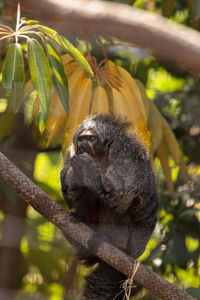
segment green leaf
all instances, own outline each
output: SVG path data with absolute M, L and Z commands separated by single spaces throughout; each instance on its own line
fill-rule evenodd
M 56 31 L 46 26 L 40 25 L 39 26 L 40 31 L 44 33 L 48 36 L 55 40 L 59 43 L 60 43 L 58 40 L 57 36 L 58 34 Z
M 47 120 L 50 109 L 51 100 L 52 94 L 52 86 L 51 71 L 48 59 L 44 52 L 44 51 L 39 42 L 34 39 L 28 39 L 28 60 L 29 68 L 34 87 L 38 91 L 40 99 L 41 113 L 42 120 L 44 125 L 40 127 L 40 130 L 43 131 L 45 122 Z
M 200 299 L 200 289 L 191 287 L 192 288 L 187 288 L 186 291 L 191 295 L 197 299 Z
M 6 89 L 14 89 L 13 110 L 16 112 L 19 108 L 23 100 L 23 88 L 25 79 L 24 68 L 23 54 L 21 46 L 19 43 L 14 43 L 16 44 L 11 44 L 7 52 L 4 66 L 3 71 L 3 84 Z
M 22 17 L 21 20 L 22 25 L 23 24 L 30 25 L 35 24 L 39 24 L 39 21 L 35 20 L 31 20 L 25 17 Z
M 54 30 L 48 27 L 40 25 L 40 30 L 63 48 L 68 53 L 81 65 L 83 69 L 93 77 L 94 77 L 94 74 L 88 62 L 78 49 L 73 46 L 66 38 L 60 35 Z
M 58 38 L 61 44 L 66 51 L 81 65 L 83 69 L 93 77 L 94 77 L 94 74 L 88 62 L 78 49 L 76 48 L 65 38 L 63 36 L 57 35 Z
M 50 63 L 52 68 L 53 76 L 53 83 L 56 90 L 62 102 L 66 112 L 68 115 L 69 109 L 69 98 L 68 81 L 67 77 L 65 73 L 63 63 L 61 58 L 57 51 L 54 49 L 50 43 L 46 42 L 46 48 Z

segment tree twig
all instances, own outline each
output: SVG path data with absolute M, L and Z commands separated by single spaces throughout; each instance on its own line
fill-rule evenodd
M 66 234 L 86 248 L 91 252 L 90 246 L 95 238 L 95 232 L 83 223 L 75 221 L 65 209 L 51 199 L 37 186 L 27 177 L 11 162 L 0 152 L 0 178 L 16 191 L 18 195 L 23 199 L 42 215 L 59 228 Z M 194 298 L 181 290 L 141 264 L 140 265 L 134 277 L 135 282 L 145 287 L 158 296 L 166 300 L 194 300 Z M 131 277 L 133 268 L 135 264 L 135 260 L 114 246 L 102 240 L 99 244 L 94 254 L 127 276 Z

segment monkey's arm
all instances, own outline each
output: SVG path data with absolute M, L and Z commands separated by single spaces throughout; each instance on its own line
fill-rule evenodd
M 148 195 L 151 189 L 151 176 L 154 176 L 151 173 L 151 168 L 145 163 L 140 162 L 132 165 L 129 160 L 121 160 L 119 159 L 113 162 L 107 168 L 103 167 L 96 163 L 92 157 L 85 153 L 85 154 L 76 155 L 71 158 L 70 164 L 72 168 L 76 173 L 76 184 L 82 185 L 87 188 L 98 196 L 104 205 L 109 207 L 113 209 L 117 212 L 122 213 L 126 211 L 132 204 L 135 198 L 140 196 L 143 197 L 144 191 Z

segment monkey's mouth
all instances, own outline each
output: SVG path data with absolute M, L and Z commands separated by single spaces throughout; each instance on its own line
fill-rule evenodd
M 91 142 L 84 142 L 86 141 L 82 142 L 79 146 L 77 150 L 77 154 L 82 154 L 86 153 L 92 157 L 96 156 L 95 155 L 95 152 L 93 146 Z

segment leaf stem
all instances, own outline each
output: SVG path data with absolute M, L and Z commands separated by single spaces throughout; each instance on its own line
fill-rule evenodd
M 18 31 L 20 24 L 20 3 L 18 3 L 17 8 L 17 14 L 16 27 L 15 32 L 18 33 Z M 16 44 L 18 41 L 18 34 L 16 34 L 15 36 Z
M 2 24 L 0 25 L 0 29 L 1 27 L 5 29 L 9 29 L 7 30 L 14 32 L 14 30 L 10 27 L 6 25 Z

